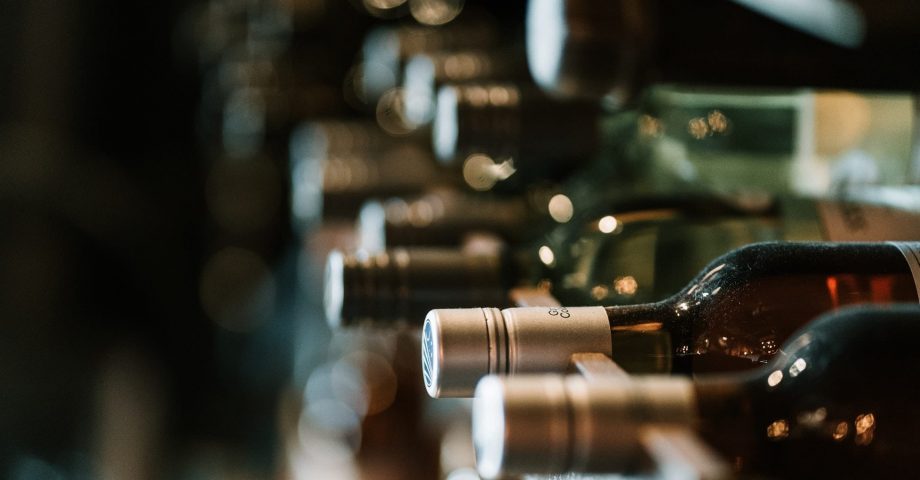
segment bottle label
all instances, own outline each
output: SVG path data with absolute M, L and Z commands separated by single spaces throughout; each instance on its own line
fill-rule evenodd
M 546 306 L 538 307 L 508 308 L 502 311 L 505 340 L 497 343 L 496 348 L 506 348 L 507 373 L 540 372 L 562 372 L 568 367 L 571 355 L 577 353 L 602 353 L 608 356 L 612 354 L 610 324 L 604 307 L 578 307 Z
M 920 242 L 889 242 L 900 250 L 905 257 L 911 271 L 917 291 L 918 299 L 920 299 Z
M 883 206 L 858 203 L 823 201 L 818 201 L 817 207 L 825 238 L 830 241 L 904 241 L 920 239 L 920 214 L 908 211 Z

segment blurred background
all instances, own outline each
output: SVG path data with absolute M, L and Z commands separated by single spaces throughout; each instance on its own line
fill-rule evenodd
M 96 0 L 63 3 L 27 0 L 0 3 L 0 386 L 0 477 L 14 479 L 91 478 L 355 478 L 372 465 L 375 479 L 432 476 L 437 460 L 431 445 L 396 434 L 419 427 L 396 414 L 362 422 L 365 416 L 386 410 L 394 401 L 417 402 L 417 398 L 396 393 L 391 344 L 347 350 L 348 338 L 331 341 L 321 305 L 321 255 L 305 266 L 301 233 L 290 222 L 288 139 L 295 124 L 315 118 L 375 119 L 377 104 L 362 88 L 364 70 L 385 76 L 399 73 L 362 62 L 362 43 L 371 27 L 447 23 L 478 2 L 303 0 L 181 0 L 146 4 Z M 512 29 L 522 21 L 522 1 L 492 6 L 488 15 Z M 338 397 L 359 398 L 358 390 L 370 388 L 360 375 L 382 368 L 372 405 L 348 405 Z M 361 445 L 378 445 L 365 456 L 356 456 Z M 309 381 L 310 409 L 305 408 L 304 391 Z M 401 360 L 416 368 L 418 356 Z M 410 450 L 399 442 L 419 442 Z
M 0 387 L 0 477 L 12 479 L 337 479 L 476 478 L 465 402 L 427 399 L 421 380 L 417 326 L 429 303 L 443 300 L 447 306 L 505 304 L 510 281 L 491 263 L 474 265 L 446 254 L 412 252 L 414 297 L 406 301 L 397 278 L 410 253 L 370 254 L 399 243 L 421 243 L 479 252 L 502 250 L 501 242 L 522 244 L 548 225 L 565 224 L 622 172 L 590 170 L 561 187 L 561 182 L 610 146 L 597 137 L 599 112 L 633 105 L 635 91 L 651 82 L 638 74 L 630 93 L 589 76 L 557 79 L 558 91 L 603 94 L 561 102 L 538 91 L 527 65 L 525 48 L 552 51 L 552 28 L 530 39 L 526 0 L 187 0 L 154 2 L 0 0 Z M 911 163 L 914 99 L 894 96 L 868 103 L 829 102 L 826 116 L 849 118 L 827 134 L 851 147 L 869 135 L 869 152 L 893 148 L 890 138 L 907 140 L 898 168 Z M 860 76 L 871 64 L 842 77 L 831 75 L 843 63 L 809 69 L 798 57 L 769 78 L 774 86 L 808 85 L 906 89 L 918 85 L 901 70 L 882 71 L 883 80 Z M 643 301 L 644 278 L 618 274 L 606 284 L 588 285 L 584 302 Z M 794 191 L 824 193 L 855 178 L 884 184 L 886 171 L 860 170 L 860 156 L 842 181 L 816 163 L 797 173 L 820 179 Z M 687 134 L 717 150 L 728 121 L 700 107 L 673 122 L 691 123 Z M 594 46 L 566 52 L 565 69 L 605 76 L 614 54 Z M 667 55 L 650 71 L 665 80 L 713 82 L 710 65 L 701 53 L 671 77 Z M 443 299 L 425 283 L 449 282 L 443 272 L 455 272 L 466 297 Z M 731 208 L 759 214 L 770 209 L 758 192 L 731 198 Z M 563 263 L 559 252 L 539 243 L 529 252 L 540 268 Z M 622 230 L 618 220 L 595 209 L 583 214 L 605 234 Z M 738 75 L 722 76 L 722 83 L 746 82 L 745 50 L 728 53 Z M 888 66 L 918 46 L 893 33 L 890 42 L 906 48 L 878 61 Z M 663 91 L 642 112 L 655 113 L 656 105 L 684 105 L 681 95 Z M 872 191 L 918 209 L 916 191 Z M 652 138 L 662 131 L 659 118 L 647 115 L 639 117 L 640 130 Z M 784 150 L 782 126 L 768 147 L 744 144 L 760 154 Z M 885 135 L 870 136 L 869 111 L 886 120 Z M 336 281 L 361 285 L 343 305 Z M 605 139 L 619 138 L 618 119 L 601 127 Z M 370 317 L 393 318 L 384 327 L 359 325 Z M 548 288 L 542 272 L 526 278 L 529 284 Z M 585 22 L 585 41 L 605 28 Z M 335 322 L 354 323 L 356 328 L 331 330 Z M 917 181 L 902 171 L 895 184 Z M 662 191 L 656 185 L 636 188 L 641 193 Z M 467 236 L 478 228 L 497 235 Z

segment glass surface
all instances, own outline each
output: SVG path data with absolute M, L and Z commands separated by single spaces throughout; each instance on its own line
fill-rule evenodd
M 788 91 L 714 90 L 667 87 L 649 88 L 642 104 L 638 121 L 638 146 L 643 166 L 653 171 L 668 173 L 683 180 L 726 191 L 752 187 L 772 192 L 791 192 L 820 195 L 842 191 L 860 184 L 903 184 L 909 177 L 914 110 L 912 97 L 908 95 L 799 90 Z
M 915 468 L 920 415 L 915 404 L 920 387 L 916 380 L 916 369 L 920 362 L 916 339 L 920 331 L 920 310 L 914 305 L 882 310 L 849 310 L 841 315 L 825 317 L 797 333 L 768 366 L 748 375 L 698 377 L 696 383 L 701 433 L 707 441 L 727 456 L 738 471 L 802 478 L 898 478 Z
M 848 305 L 867 303 L 918 302 L 916 285 L 903 254 L 894 245 L 880 244 L 763 243 L 741 248 L 714 261 L 680 292 L 669 299 L 657 303 L 607 308 L 613 332 L 613 356 L 617 359 L 617 333 L 623 331 L 648 334 L 669 333 L 671 352 L 650 351 L 648 355 L 671 355 L 669 363 L 647 358 L 647 364 L 671 365 L 674 370 L 687 373 L 748 368 L 767 361 L 777 353 L 779 345 L 796 330 L 821 314 Z

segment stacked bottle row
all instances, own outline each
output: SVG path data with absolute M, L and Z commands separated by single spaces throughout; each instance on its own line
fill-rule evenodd
M 916 81 L 902 60 L 918 46 L 917 6 L 899 1 L 883 8 L 864 2 L 840 2 L 802 11 L 739 1 L 700 6 L 658 1 L 641 6 L 603 0 L 529 0 L 525 13 L 510 7 L 489 18 L 467 9 L 439 26 L 382 26 L 367 33 L 359 62 L 344 82 L 365 112 L 303 123 L 289 132 L 291 222 L 304 247 L 309 310 L 320 311 L 333 330 L 332 343 L 351 336 L 349 368 L 406 356 L 406 342 L 389 343 L 388 354 L 367 356 L 367 343 L 398 337 L 420 346 L 421 370 L 389 363 L 387 380 L 398 386 L 391 404 L 372 408 L 336 391 L 327 399 L 347 404 L 360 425 L 400 407 L 413 419 L 407 435 L 437 436 L 440 426 L 464 412 L 418 399 L 420 380 L 431 397 L 474 397 L 472 435 L 479 473 L 485 477 L 572 472 L 645 474 L 677 465 L 710 475 L 830 476 L 845 472 L 892 474 L 908 465 L 912 451 L 906 432 L 875 429 L 883 416 L 903 426 L 916 421 L 901 403 L 842 394 L 862 382 L 885 398 L 908 379 L 881 371 L 877 352 L 909 364 L 914 357 L 893 346 L 911 333 L 908 319 L 919 317 L 920 267 L 920 191 L 918 181 Z M 298 336 L 315 358 L 324 340 L 313 323 Z M 446 433 L 441 464 L 469 476 L 470 462 L 451 457 Z M 305 406 L 302 420 L 316 428 L 327 409 Z M 317 399 L 313 374 L 305 382 L 307 404 Z

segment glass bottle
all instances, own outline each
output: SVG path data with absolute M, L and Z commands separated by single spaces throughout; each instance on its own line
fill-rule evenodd
M 482 15 L 475 15 L 439 28 L 419 25 L 381 26 L 370 31 L 365 38 L 362 49 L 363 62 L 357 76 L 357 95 L 368 104 L 373 106 L 388 92 L 400 85 L 405 62 L 414 55 L 429 52 L 476 48 L 491 48 L 498 44 L 500 36 L 497 26 L 492 19 Z
M 768 361 L 792 332 L 822 313 L 848 305 L 869 303 L 918 302 L 920 298 L 920 242 L 856 243 L 765 242 L 741 247 L 713 261 L 682 290 L 664 301 L 646 304 L 598 307 L 442 309 L 429 312 L 423 327 L 423 362 L 426 387 L 432 396 L 470 396 L 475 382 L 484 375 L 566 370 L 571 355 L 582 351 L 608 354 L 630 373 L 673 371 L 687 373 L 748 369 Z
M 581 376 L 536 375 L 511 378 L 487 377 L 477 388 L 473 414 L 473 434 L 480 471 L 489 478 L 500 472 L 552 473 L 565 471 L 635 473 L 643 467 L 643 431 L 658 423 L 694 430 L 733 466 L 736 474 L 788 478 L 898 478 L 915 468 L 920 414 L 913 403 L 920 392 L 915 376 L 920 357 L 915 341 L 920 330 L 920 309 L 915 305 L 900 305 L 888 308 L 854 308 L 821 317 L 792 335 L 767 366 L 739 374 L 700 375 L 692 379 L 678 376 L 643 376 L 608 378 L 596 381 Z M 579 445 L 564 452 L 546 447 L 562 443 Z M 614 432 L 618 435 L 593 435 L 589 432 Z M 546 439 L 542 445 L 532 441 L 534 437 Z
M 401 141 L 390 138 L 372 123 L 352 121 L 328 121 L 304 122 L 292 135 L 290 148 L 291 214 L 296 230 L 302 232 L 317 224 L 320 220 L 334 218 L 354 218 L 364 201 L 371 197 L 395 195 L 410 192 L 422 192 L 433 185 L 454 183 L 451 176 L 438 166 L 427 149 L 412 141 Z
M 663 300 L 679 290 L 710 262 L 726 252 L 750 243 L 774 240 L 801 241 L 851 241 L 914 240 L 920 237 L 920 215 L 913 211 L 869 203 L 845 202 L 788 197 L 748 196 L 712 197 L 707 202 L 689 195 L 678 207 L 659 200 L 634 209 L 612 206 L 600 207 L 584 212 L 583 219 L 562 224 L 540 238 L 529 247 L 530 262 L 544 264 L 537 280 L 550 281 L 553 294 L 569 305 L 600 305 L 645 303 Z
M 531 239 L 509 244 L 510 236 L 500 237 L 507 227 L 519 224 L 518 234 L 523 234 L 528 225 L 521 225 L 532 216 L 523 215 L 510 221 L 507 210 L 490 204 L 474 204 L 475 213 L 470 213 L 468 208 L 451 208 L 451 196 L 442 194 L 425 198 L 404 207 L 402 223 L 430 223 L 416 228 L 399 225 L 388 225 L 383 234 L 397 233 L 397 238 L 381 238 L 380 216 L 390 213 L 389 223 L 395 223 L 396 213 L 364 210 L 360 222 L 361 249 L 329 255 L 325 276 L 326 312 L 331 326 L 346 326 L 366 321 L 382 324 L 405 322 L 418 326 L 429 310 L 446 305 L 457 307 L 474 307 L 489 299 L 499 305 L 508 306 L 508 290 L 517 286 L 564 284 L 554 280 L 569 271 L 565 265 L 546 262 L 547 247 L 531 248 Z M 715 222 L 747 217 L 754 225 L 762 221 L 774 226 L 767 238 L 782 238 L 781 226 L 774 225 L 775 210 L 741 210 L 714 197 L 672 196 L 618 202 L 618 207 L 626 212 L 637 205 L 647 209 L 666 208 L 675 217 L 716 230 Z M 556 293 L 575 302 L 589 296 L 572 284 Z M 383 241 L 413 239 L 426 239 L 422 243 L 404 247 L 398 244 L 382 250 Z M 648 212 L 633 212 L 640 222 L 660 220 L 661 209 Z M 511 201 L 499 205 L 519 214 L 522 206 Z M 671 292 L 675 291 L 697 272 L 695 266 Z M 460 230 L 458 226 L 474 224 L 478 231 Z M 622 220 L 624 225 L 632 225 L 628 213 Z M 367 226 L 375 221 L 371 217 L 376 217 L 377 230 Z M 739 236 L 735 239 L 743 244 L 748 237 Z M 558 235 L 561 245 L 568 241 L 564 236 Z M 714 252 L 710 259 L 725 251 Z M 647 257 L 654 262 L 661 257 Z
M 433 151 L 440 162 L 463 171 L 464 180 L 475 190 L 489 190 L 498 185 L 510 189 L 520 189 L 540 180 L 559 180 L 586 163 L 596 151 L 597 133 L 593 121 L 598 118 L 599 106 L 593 101 L 561 101 L 548 96 L 532 85 L 512 82 L 475 82 L 471 83 L 444 85 L 437 93 L 435 117 L 431 128 Z
M 500 264 L 508 260 L 495 252 L 465 253 L 460 249 L 418 247 L 420 248 L 398 248 L 372 253 L 361 251 L 346 253 L 336 250 L 329 254 L 326 264 L 324 286 L 324 307 L 327 320 L 332 328 L 347 327 L 369 322 L 379 325 L 408 324 L 417 325 L 432 305 L 448 304 L 460 307 L 469 307 L 487 302 L 503 305 L 507 304 L 507 288 L 513 281 L 507 277 L 512 270 Z
M 474 212 L 450 207 L 451 197 L 432 194 L 407 205 L 393 204 L 375 212 L 362 211 L 360 250 L 329 260 L 324 290 L 341 294 L 329 296 L 328 315 L 333 325 L 350 325 L 360 318 L 382 324 L 397 322 L 418 325 L 430 309 L 446 307 L 474 307 L 484 296 L 476 290 L 488 291 L 496 306 L 509 306 L 506 292 L 513 287 L 539 287 L 567 305 L 617 305 L 660 301 L 680 290 L 709 262 L 728 251 L 753 242 L 775 240 L 885 241 L 920 239 L 920 214 L 874 205 L 800 199 L 730 199 L 701 195 L 679 195 L 615 201 L 580 218 L 539 233 L 544 224 L 528 215 L 511 218 L 506 214 L 520 210 L 513 203 L 493 205 L 478 202 Z M 373 299 L 374 294 L 395 298 L 398 291 L 404 302 L 390 303 Z M 386 227 L 379 225 L 387 214 Z
M 413 130 L 428 126 L 434 118 L 436 95 L 442 85 L 504 80 L 511 81 L 526 81 L 530 79 L 521 46 L 496 50 L 480 49 L 471 49 L 455 51 L 444 51 L 420 53 L 413 56 L 406 62 L 403 74 L 403 118 L 407 125 Z
M 433 131 L 434 149 L 439 158 L 463 167 L 468 183 L 483 191 L 500 182 L 567 179 L 567 190 L 582 203 L 610 194 L 711 190 L 722 192 L 754 191 L 818 196 L 839 195 L 874 185 L 902 185 L 920 180 L 920 173 L 912 162 L 916 110 L 913 96 L 905 94 L 831 91 L 746 89 L 659 85 L 647 89 L 634 109 L 610 113 L 598 108 L 596 104 L 549 99 L 516 85 L 482 83 L 444 86 L 439 92 Z M 484 177 L 481 187 L 469 181 Z M 490 161 L 484 161 L 473 154 L 485 154 Z
M 526 196 L 493 196 L 470 193 L 448 188 L 435 188 L 421 195 L 393 197 L 383 200 L 370 200 L 361 207 L 356 225 L 360 241 L 359 248 L 371 251 L 379 251 L 389 247 L 424 246 L 459 246 L 472 234 L 480 232 L 498 235 L 502 239 L 513 245 L 522 245 L 537 237 L 541 231 L 552 227 L 536 205 L 543 195 L 536 192 Z
M 648 84 L 664 82 L 695 82 L 713 85 L 802 86 L 873 89 L 890 88 L 913 91 L 918 84 L 907 59 L 920 55 L 920 35 L 915 20 L 920 14 L 920 6 L 909 0 L 878 2 L 859 0 L 844 2 L 817 2 L 799 5 L 740 0 L 702 4 L 670 0 L 640 2 L 597 0 L 530 0 L 527 15 L 527 42 L 529 67 L 537 84 L 560 95 L 607 97 L 620 104 L 631 103 Z

